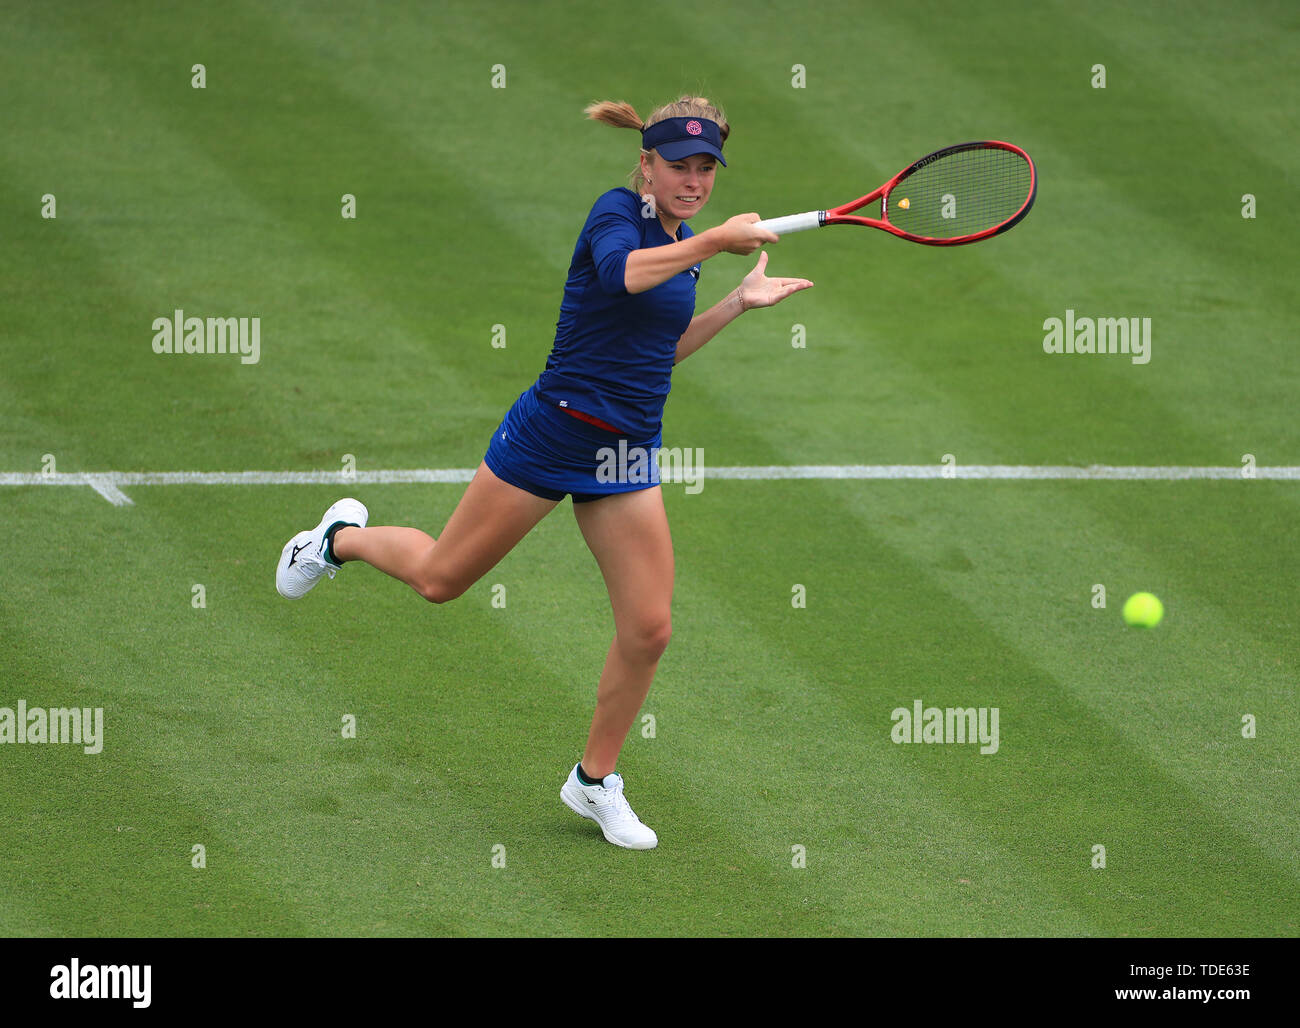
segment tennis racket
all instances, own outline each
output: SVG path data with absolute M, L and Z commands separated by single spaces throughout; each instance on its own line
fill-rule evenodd
M 780 235 L 830 225 L 863 225 L 884 230 L 909 241 L 936 246 L 962 245 L 991 237 L 1018 225 L 1032 207 L 1036 193 L 1035 165 L 1024 150 L 1007 142 L 977 141 L 947 147 L 919 159 L 872 192 L 831 210 L 813 211 L 756 222 L 758 226 Z M 857 216 L 853 213 L 879 200 L 879 218 Z

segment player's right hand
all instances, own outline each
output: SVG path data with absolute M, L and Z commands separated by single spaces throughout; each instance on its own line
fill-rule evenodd
M 757 213 L 750 212 L 733 216 L 716 229 L 720 237 L 719 242 L 723 251 L 741 255 L 751 254 L 766 243 L 779 241 L 779 237 L 773 232 L 755 227 L 756 223 L 762 219 Z

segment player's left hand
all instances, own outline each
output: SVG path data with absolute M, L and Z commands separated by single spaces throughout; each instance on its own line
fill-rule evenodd
M 808 280 L 799 278 L 768 278 L 764 272 L 768 261 L 768 252 L 762 251 L 754 269 L 744 277 L 740 286 L 740 294 L 744 309 L 772 306 L 794 293 L 812 287 L 814 283 Z

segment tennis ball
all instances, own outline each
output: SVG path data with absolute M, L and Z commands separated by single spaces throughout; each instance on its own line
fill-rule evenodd
M 1147 592 L 1140 592 L 1131 596 L 1125 603 L 1123 609 L 1123 617 L 1130 626 L 1146 628 L 1154 628 L 1161 621 L 1164 611 L 1163 604 L 1154 594 Z
M 899 201 L 898 206 L 902 209 L 907 210 L 910 206 L 910 201 L 908 198 L 904 198 Z

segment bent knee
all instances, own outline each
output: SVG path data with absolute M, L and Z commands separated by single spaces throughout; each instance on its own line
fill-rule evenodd
M 439 604 L 449 602 L 463 595 L 467 591 L 468 585 L 436 577 L 420 580 L 414 587 L 423 598 L 432 603 Z
M 620 644 L 625 656 L 631 659 L 644 662 L 653 662 L 658 660 L 667 649 L 672 633 L 671 618 L 665 617 L 643 621 L 634 626 L 626 633 L 620 633 Z

